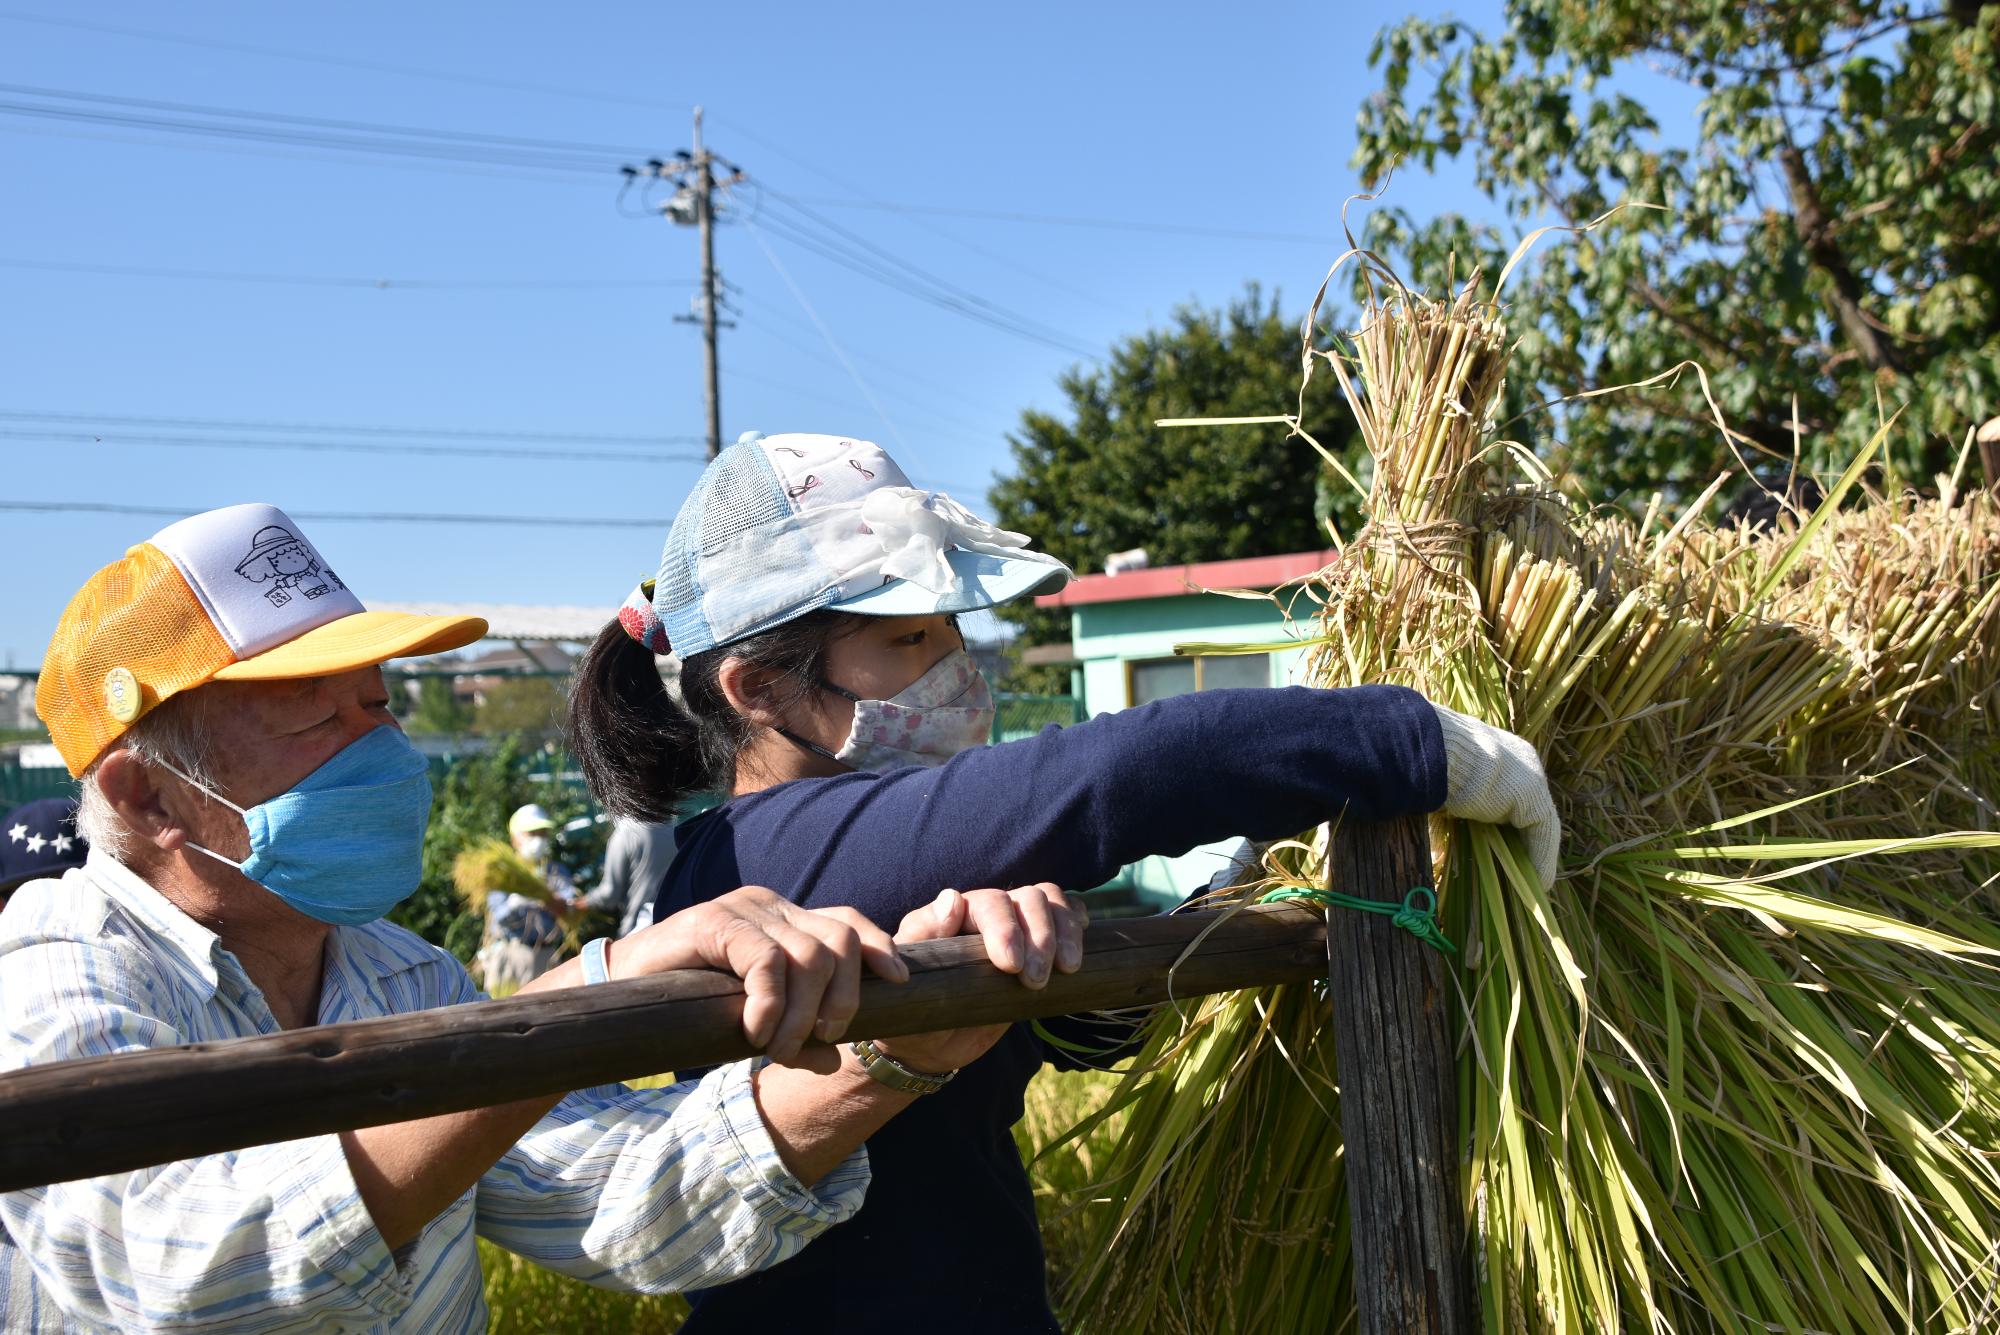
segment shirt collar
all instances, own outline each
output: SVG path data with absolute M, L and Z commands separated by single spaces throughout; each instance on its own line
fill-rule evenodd
M 93 847 L 86 858 L 85 871 L 113 902 L 132 916 L 158 942 L 179 957 L 204 990 L 204 998 L 212 997 L 220 984 L 217 959 L 222 950 L 220 938 L 188 915 L 107 851 Z

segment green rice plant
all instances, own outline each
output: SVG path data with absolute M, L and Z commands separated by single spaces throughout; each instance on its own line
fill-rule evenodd
M 651 1296 L 601 1289 L 548 1270 L 481 1239 L 478 1244 L 484 1277 L 484 1292 L 489 1311 L 488 1335 L 582 1335 L 669 1335 L 679 1328 L 687 1313 L 686 1301 L 677 1295 Z
M 1086 1201 L 1097 1180 L 1098 1165 L 1093 1158 L 1092 1147 L 1067 1136 L 1070 1129 L 1103 1109 L 1117 1087 L 1118 1077 L 1110 1072 L 1086 1071 L 1069 1072 L 1045 1067 L 1030 1083 L 1024 1095 L 1024 1116 L 1012 1127 L 1017 1149 L 1028 1166 L 1052 1287 L 1059 1291 L 1077 1269 L 1083 1253 L 1077 1202 Z
M 1862 481 L 1888 427 L 1860 449 L 1821 507 L 1758 532 L 1700 520 L 1714 487 L 1669 526 L 1658 498 L 1641 516 L 1588 512 L 1563 495 L 1526 446 L 1495 440 L 1491 419 L 1508 350 L 1498 309 L 1468 286 L 1448 301 L 1420 297 L 1386 277 L 1346 348 L 1305 354 L 1341 379 L 1375 462 L 1365 529 L 1298 591 L 1319 684 L 1397 682 L 1528 737 L 1544 754 L 1566 827 L 1563 877 L 1542 887 L 1511 832 L 1436 821 L 1440 921 L 1461 952 L 1448 966 L 1461 1002 L 1458 1133 L 1463 1199 L 1486 1331 L 1942 1331 L 2000 1326 L 2000 970 L 1993 884 L 2000 875 L 2000 761 L 1991 708 L 2000 670 L 2000 515 L 1988 494 L 1874 495 Z M 1324 986 L 1214 997 L 1158 1017 L 1146 1053 L 1098 1116 L 1071 1132 L 1102 1170 L 1080 1204 L 1084 1265 L 1063 1296 L 1081 1332 L 1336 1331 L 1352 1327 L 1354 1294 L 1338 1115 L 1341 1073 L 1334 1064 Z M 1275 845 L 1258 880 L 1225 900 L 1324 882 L 1324 834 Z
M 680 1296 L 646 1296 L 596 1288 L 546 1269 L 482 1240 L 478 1244 L 493 1335 L 566 1335 L 578 1331 L 596 1335 L 670 1335 L 686 1317 L 687 1303 Z M 1076 1269 L 1081 1255 L 1074 1214 L 1065 1204 L 1093 1181 L 1095 1166 L 1087 1156 L 1060 1142 L 1067 1130 L 1103 1107 L 1117 1084 L 1117 1076 L 1096 1072 L 1064 1072 L 1046 1068 L 1030 1085 L 1025 1096 L 1025 1116 L 1014 1128 L 1018 1148 L 1030 1165 L 1037 1205 L 1042 1216 L 1052 1278 L 1058 1281 Z M 670 1074 L 627 1082 L 638 1088 L 671 1084 Z

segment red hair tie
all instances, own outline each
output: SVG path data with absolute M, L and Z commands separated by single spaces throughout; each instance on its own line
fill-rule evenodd
M 663 656 L 670 652 L 670 643 L 666 630 L 653 605 L 655 581 L 648 579 L 641 582 L 616 613 L 618 623 L 632 639 L 656 655 Z

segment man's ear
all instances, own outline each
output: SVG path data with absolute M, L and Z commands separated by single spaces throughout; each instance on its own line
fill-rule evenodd
M 717 683 L 732 709 L 758 726 L 774 729 L 787 726 L 783 705 L 791 701 L 781 701 L 786 674 L 767 668 L 755 668 L 740 658 L 726 657 L 717 669 Z
M 133 752 L 122 747 L 111 750 L 97 764 L 93 780 L 120 819 L 135 836 L 163 851 L 173 851 L 186 842 L 190 832 L 186 824 L 169 809 L 149 767 Z

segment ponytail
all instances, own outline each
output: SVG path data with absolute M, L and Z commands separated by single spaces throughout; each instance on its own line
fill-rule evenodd
M 792 682 L 801 697 L 823 678 L 826 649 L 835 638 L 865 620 L 848 613 L 814 612 L 740 641 L 697 653 L 682 663 L 679 700 L 667 690 L 653 652 L 615 618 L 602 629 L 579 664 L 568 705 L 568 737 L 592 795 L 612 814 L 653 822 L 671 821 L 687 798 L 708 791 L 727 797 L 734 787 L 738 757 L 761 730 L 731 707 L 718 681 L 722 661 L 733 657 Z
M 568 743 L 579 761 L 591 793 L 612 814 L 653 822 L 672 821 L 678 802 L 708 786 L 699 743 L 700 725 L 668 692 L 652 652 L 636 641 L 615 618 L 601 630 L 580 662 L 568 703 Z

